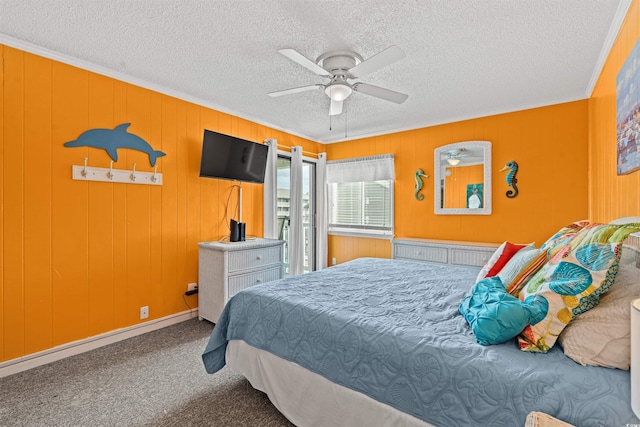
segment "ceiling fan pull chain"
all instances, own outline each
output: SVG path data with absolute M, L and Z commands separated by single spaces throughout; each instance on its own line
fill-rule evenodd
M 348 107 L 347 109 L 345 105 L 345 136 L 345 140 L 347 137 L 347 127 L 348 123 L 347 119 L 348 113 Z

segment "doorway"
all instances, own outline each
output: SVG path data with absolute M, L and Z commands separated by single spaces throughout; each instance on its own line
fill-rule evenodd
M 316 193 L 315 189 L 316 163 L 309 159 L 303 159 L 303 210 L 304 258 L 304 273 L 310 272 L 316 269 L 315 247 L 316 243 Z M 291 157 L 286 153 L 278 154 L 277 169 L 277 214 L 278 238 L 285 241 L 283 257 L 285 275 L 289 276 L 289 247 L 290 209 L 291 167 Z

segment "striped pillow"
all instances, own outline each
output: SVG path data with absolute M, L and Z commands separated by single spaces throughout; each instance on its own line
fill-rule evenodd
M 541 249 L 535 249 L 528 251 L 522 251 L 514 256 L 499 275 L 503 281 L 508 293 L 517 296 L 519 292 L 528 279 L 534 275 L 547 261 L 547 252 Z

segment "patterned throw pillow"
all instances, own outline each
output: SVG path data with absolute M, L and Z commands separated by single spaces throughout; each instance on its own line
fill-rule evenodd
M 557 253 L 557 251 L 562 249 L 566 244 L 572 240 L 579 231 L 590 224 L 590 222 L 586 220 L 582 220 L 570 224 L 562 228 L 541 245 L 540 249 L 546 250 L 549 257 L 551 257 Z
M 524 286 L 519 295 L 521 301 L 535 305 L 547 313 L 542 320 L 526 327 L 518 339 L 521 350 L 528 351 L 546 352 L 553 346 L 559 334 L 570 321 L 599 302 L 599 297 L 611 287 L 617 273 L 622 241 L 631 233 L 640 231 L 640 223 L 619 225 L 605 224 L 594 224 L 583 227 L 574 236 L 559 247 L 555 246 L 552 257 Z

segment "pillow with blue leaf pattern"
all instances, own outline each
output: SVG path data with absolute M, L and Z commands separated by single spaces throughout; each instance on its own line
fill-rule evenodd
M 518 296 L 521 301 L 526 302 L 533 297 L 543 301 L 548 310 L 538 322 L 534 322 L 525 328 L 518 338 L 520 349 L 524 351 L 547 352 L 554 344 L 562 331 L 570 321 L 598 304 L 601 296 L 610 289 L 616 277 L 624 239 L 631 233 L 640 231 L 640 222 L 627 224 L 591 224 L 582 228 L 571 237 L 555 247 L 551 257 L 543 267 L 523 286 Z

